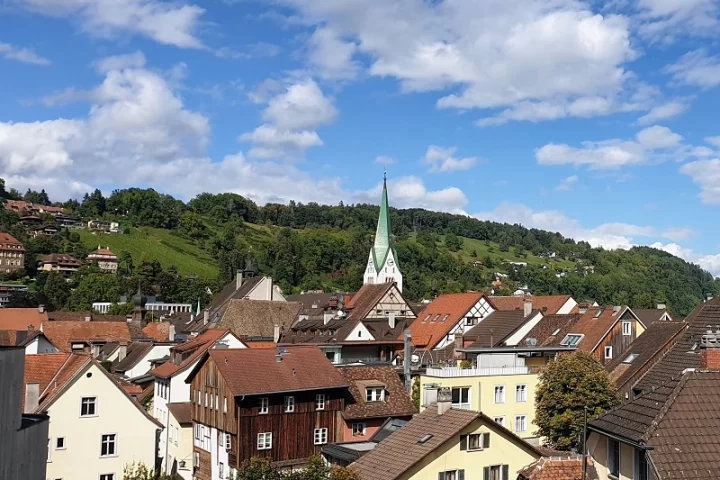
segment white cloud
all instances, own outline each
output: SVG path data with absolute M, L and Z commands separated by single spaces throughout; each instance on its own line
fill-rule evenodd
M 694 233 L 693 229 L 682 227 L 673 227 L 667 229 L 662 233 L 662 237 L 666 238 L 673 241 L 679 241 L 686 240 L 691 237 Z
M 447 148 L 432 145 L 428 147 L 424 159 L 424 163 L 431 166 L 430 172 L 450 172 L 467 170 L 472 168 L 480 160 L 476 157 L 470 157 L 458 158 L 454 156 L 457 151 L 457 147 L 451 147 Z
M 305 130 L 301 131 L 280 130 L 272 125 L 264 124 L 256 128 L 253 132 L 242 134 L 239 139 L 242 141 L 251 142 L 255 145 L 249 152 L 249 156 L 253 158 L 272 159 L 276 159 L 295 158 L 302 155 L 309 148 L 323 145 L 323 142 L 315 131 L 309 131 Z
M 214 54 L 219 58 L 249 60 L 259 58 L 265 58 L 274 57 L 280 54 L 283 49 L 279 46 L 274 44 L 263 42 L 256 42 L 239 49 L 230 47 L 223 47 L 215 50 Z
M 396 163 L 396 160 L 392 157 L 384 155 L 380 155 L 376 157 L 375 162 L 375 163 L 383 165 L 391 165 Z
M 560 182 L 555 188 L 556 191 L 568 191 L 572 189 L 574 185 L 578 182 L 579 178 L 576 174 L 571 176 L 567 177 Z
M 141 68 L 145 66 L 146 60 L 144 53 L 140 51 L 135 51 L 137 52 L 106 57 L 100 59 L 94 63 L 96 71 L 102 75 L 114 70 L 123 70 L 127 68 Z
M 699 196 L 702 202 L 708 204 L 720 204 L 720 158 L 714 158 L 706 160 L 699 160 L 685 164 L 680 168 L 680 172 L 691 177 L 691 178 L 700 188 L 700 192 Z
M 479 109 L 509 109 L 503 121 L 522 117 L 515 109 L 524 108 L 534 110 L 534 119 L 557 118 L 554 108 L 564 110 L 566 115 L 587 116 L 602 115 L 619 107 L 607 105 L 616 103 L 632 76 L 623 66 L 638 55 L 631 45 L 628 19 L 620 15 L 601 15 L 593 13 L 586 4 L 572 0 L 479 0 L 432 2 L 419 2 L 411 0 L 282 0 L 298 11 L 300 20 L 305 24 L 317 26 L 327 37 L 324 46 L 336 53 L 340 71 L 357 62 L 369 60 L 368 74 L 396 79 L 404 92 L 452 90 L 436 102 L 439 108 Z M 317 46 L 317 36 L 312 35 L 310 44 Z
M 143 36 L 164 44 L 185 48 L 199 48 L 203 45 L 196 35 L 204 9 L 198 6 L 179 2 L 167 2 L 156 0 L 125 0 L 121 2 L 114 0 L 16 0 L 16 3 L 33 12 L 49 16 L 68 18 L 79 22 L 83 30 L 100 37 L 106 37 L 129 33 Z
M 696 35 L 703 36 L 716 34 L 718 25 L 718 4 L 713 0 L 638 0 L 636 4 L 638 27 L 641 36 L 651 40 L 669 42 L 682 35 Z
M 664 72 L 672 74 L 673 82 L 678 84 L 709 88 L 720 85 L 720 57 L 716 56 L 709 56 L 706 51 L 701 49 L 686 53 L 676 63 L 666 66 Z
M 682 137 L 665 127 L 655 125 L 639 131 L 634 140 L 628 140 L 614 139 L 602 141 L 585 141 L 580 148 L 572 147 L 566 144 L 548 144 L 543 146 L 536 151 L 536 158 L 539 163 L 545 165 L 586 165 L 593 169 L 615 169 L 627 166 L 662 160 L 669 156 L 685 155 L 681 143 Z
M 683 247 L 676 243 L 671 243 L 665 244 L 661 242 L 656 242 L 650 245 L 650 247 L 665 251 L 687 261 L 698 265 L 702 268 L 708 271 L 714 276 L 720 276 L 720 254 L 700 254 L 691 249 Z
M 705 137 L 705 141 L 709 144 L 713 145 L 715 147 L 720 148 L 720 136 L 713 136 L 709 137 Z
M 20 47 L 5 43 L 0 42 L 0 57 L 29 64 L 45 66 L 51 64 L 51 61 L 39 55 L 30 49 L 25 47 Z
M 455 187 L 449 187 L 435 191 L 429 191 L 421 179 L 414 176 L 388 180 L 389 201 L 393 207 L 402 208 L 416 207 L 439 211 L 445 211 L 453 213 L 464 214 L 464 208 L 468 202 L 467 198 L 461 190 Z M 382 191 L 382 181 L 373 188 L 362 192 L 353 192 L 352 199 L 357 202 L 364 202 L 377 203 Z
M 357 50 L 357 45 L 351 41 L 345 41 L 332 28 L 320 27 L 315 30 L 308 42 L 308 60 L 312 68 L 323 78 L 329 80 L 348 80 L 353 79 L 359 74 L 360 64 L 352 58 Z
M 640 125 L 647 125 L 678 116 L 686 112 L 689 107 L 688 103 L 681 101 L 672 101 L 655 106 L 646 114 L 637 119 L 637 123 Z

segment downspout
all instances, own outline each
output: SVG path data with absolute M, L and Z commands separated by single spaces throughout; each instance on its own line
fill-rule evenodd
M 169 451 L 169 426 L 170 428 L 169 421 L 169 408 L 167 408 L 165 434 L 166 438 L 165 461 L 165 474 L 168 475 L 169 461 L 168 455 Z M 168 397 L 166 403 L 166 408 L 171 396 L 170 392 L 172 381 L 171 383 L 172 376 L 169 381 L 168 392 Z

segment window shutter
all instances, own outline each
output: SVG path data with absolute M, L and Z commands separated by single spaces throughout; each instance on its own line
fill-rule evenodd
M 483 479 L 486 480 L 490 480 L 490 467 L 484 467 L 484 472 Z
M 502 479 L 505 480 L 510 480 L 509 477 L 509 465 L 503 465 L 502 468 Z
M 461 435 L 460 438 L 460 450 L 463 451 L 467 450 L 468 440 L 468 436 L 466 435 Z
M 458 469 L 458 480 L 464 480 L 464 469 L 460 469 L 459 471 Z
M 490 433 L 484 433 L 483 436 L 483 448 L 486 449 L 490 447 Z
M 446 473 L 444 472 L 439 472 L 438 475 L 438 480 L 445 480 L 446 476 Z

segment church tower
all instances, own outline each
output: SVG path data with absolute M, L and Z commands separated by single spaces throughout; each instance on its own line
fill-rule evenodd
M 368 261 L 364 276 L 363 284 L 375 284 L 391 282 L 395 282 L 399 290 L 402 291 L 403 282 L 403 278 L 399 268 L 397 255 L 392 238 L 389 209 L 386 176 L 385 174 L 383 182 L 383 187 L 378 222 L 373 246 L 370 252 Z

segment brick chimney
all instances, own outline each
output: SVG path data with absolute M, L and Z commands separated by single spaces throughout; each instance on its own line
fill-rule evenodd
M 437 414 L 442 415 L 450 409 L 452 405 L 452 392 L 451 388 L 447 387 L 443 387 L 438 390 L 437 397 Z
M 533 304 L 531 299 L 530 299 L 525 298 L 523 302 L 524 313 L 524 317 L 528 317 L 531 313 Z
M 716 326 L 715 330 L 709 327 L 705 334 L 703 334 L 700 340 L 700 346 L 701 350 L 700 357 L 700 363 L 699 368 L 703 370 L 720 370 L 720 326 Z

